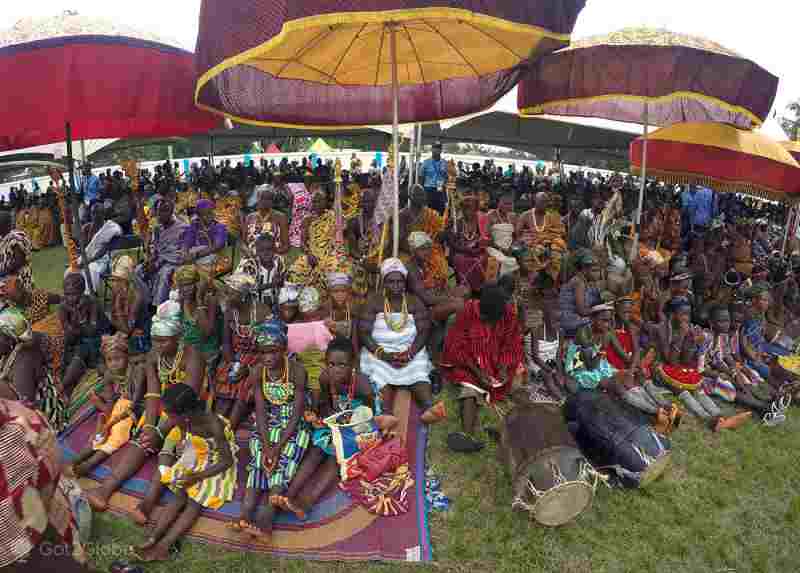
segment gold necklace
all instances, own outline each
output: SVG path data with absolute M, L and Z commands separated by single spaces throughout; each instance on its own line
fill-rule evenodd
M 390 318 L 393 313 L 388 297 L 385 297 L 384 304 L 384 317 L 387 325 L 393 332 L 402 332 L 406 326 L 409 316 L 406 294 L 403 295 L 401 311 L 403 316 L 399 323 L 396 323 Z
M 166 357 L 159 356 L 159 363 L 158 367 L 159 371 L 159 378 L 164 377 L 171 382 L 179 381 L 177 374 L 181 363 L 184 349 L 183 347 L 183 343 L 181 343 L 171 365 Z
M 546 223 L 546 212 L 543 218 L 543 222 L 540 228 L 537 222 L 536 212 L 535 209 L 532 213 L 532 219 L 535 231 L 538 233 L 542 231 L 546 228 L 547 224 Z

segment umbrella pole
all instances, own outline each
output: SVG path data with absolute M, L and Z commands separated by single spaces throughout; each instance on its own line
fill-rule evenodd
M 638 253 L 639 235 L 640 230 L 644 196 L 646 187 L 647 148 L 649 120 L 648 113 L 648 105 L 646 101 L 644 105 L 643 121 L 644 127 L 643 134 L 642 157 L 641 182 L 634 231 L 633 243 L 630 255 L 630 260 L 631 264 L 635 260 Z
M 81 228 L 79 211 L 80 205 L 76 191 L 74 172 L 74 163 L 71 126 L 70 122 L 66 122 L 65 126 L 66 146 L 68 161 L 70 188 L 73 203 L 72 210 L 73 221 L 67 225 L 65 220 L 65 230 L 71 230 L 73 234 L 77 235 L 77 242 L 79 250 L 81 265 L 85 279 L 87 285 L 91 294 L 95 295 L 95 290 L 86 260 L 85 247 Z
M 785 223 L 785 232 L 782 245 L 781 252 L 786 255 L 786 250 L 790 233 L 790 229 L 794 226 L 794 222 L 797 215 L 797 210 L 795 206 L 791 206 L 787 213 L 787 217 Z
M 396 47 L 396 29 L 394 25 L 390 24 L 390 41 L 392 73 L 393 113 L 393 154 L 394 158 L 393 171 L 393 182 L 394 192 L 393 199 L 394 203 L 393 216 L 393 257 L 398 257 L 399 251 L 400 228 L 399 221 L 399 128 L 398 124 L 399 120 L 399 92 Z

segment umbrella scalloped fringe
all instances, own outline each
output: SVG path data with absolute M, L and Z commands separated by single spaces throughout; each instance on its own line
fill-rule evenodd
M 687 185 L 691 184 L 709 187 L 719 192 L 732 193 L 741 193 L 765 199 L 793 204 L 800 203 L 800 194 L 791 195 L 781 191 L 750 183 L 725 180 L 692 173 L 680 173 L 655 169 L 647 167 L 647 177 L 654 177 L 668 184 L 681 185 Z M 631 165 L 631 172 L 636 175 L 641 175 L 641 167 L 637 165 Z
M 546 103 L 518 110 L 521 116 L 534 116 L 546 114 L 563 115 L 563 111 L 556 109 L 567 105 L 619 100 L 635 101 L 655 105 L 662 104 L 681 99 L 688 99 L 707 102 L 712 105 L 717 106 L 731 113 L 744 115 L 752 121 L 755 129 L 763 124 L 760 118 L 744 107 L 732 105 L 720 99 L 696 92 L 688 91 L 678 91 L 660 96 L 648 96 L 625 94 L 606 94 L 595 96 L 563 99 L 550 101 Z

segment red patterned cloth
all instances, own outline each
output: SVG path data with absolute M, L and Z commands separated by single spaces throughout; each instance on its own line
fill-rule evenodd
M 608 362 L 617 370 L 626 370 L 628 367 L 623 357 L 619 356 L 615 351 L 611 343 L 608 343 L 605 348 Z M 622 348 L 626 353 L 630 354 L 633 350 L 633 342 L 631 333 L 622 329 L 618 329 L 615 333 Z
M 22 560 L 41 542 L 48 527 L 60 538 L 59 542 L 71 547 L 73 557 L 80 562 L 85 562 L 85 554 L 79 538 L 77 524 L 68 498 L 59 486 L 61 455 L 55 434 L 41 415 L 17 402 L 0 399 L 0 568 Z
M 507 304 L 504 317 L 497 324 L 489 324 L 480 320 L 479 300 L 465 301 L 464 309 L 458 315 L 446 338 L 442 365 L 449 381 L 458 384 L 469 384 L 477 386 L 478 382 L 470 372 L 461 366 L 465 364 L 474 364 L 489 377 L 499 378 L 501 365 L 507 368 L 508 378 L 505 384 L 491 391 L 491 398 L 493 402 L 502 400 L 511 389 L 514 375 L 523 367 L 524 354 L 521 330 L 515 305 Z

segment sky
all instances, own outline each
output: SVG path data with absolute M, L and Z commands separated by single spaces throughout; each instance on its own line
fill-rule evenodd
M 788 102 L 800 98 L 800 69 L 796 39 L 800 23 L 800 3 L 796 0 L 760 0 L 756 2 L 732 2 L 728 0 L 589 0 L 580 15 L 574 33 L 575 37 L 607 33 L 628 26 L 664 27 L 672 31 L 703 36 L 719 43 L 758 63 L 780 79 L 774 110 L 781 116 Z M 149 31 L 186 49 L 193 50 L 196 39 L 200 0 L 137 0 L 133 2 L 118 0 L 37 0 L 33 2 L 5 2 L 0 15 L 0 28 L 12 27 L 20 18 L 32 16 L 53 16 L 72 9 L 84 15 L 103 17 L 124 23 L 135 28 Z

